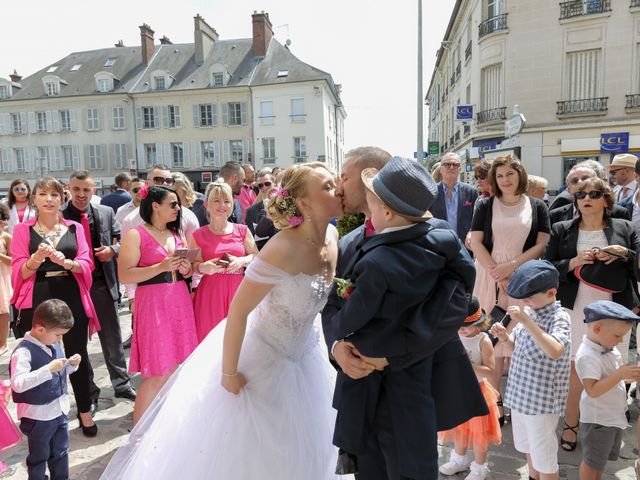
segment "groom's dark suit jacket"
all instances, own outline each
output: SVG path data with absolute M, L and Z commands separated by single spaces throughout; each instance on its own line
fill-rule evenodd
M 488 411 L 466 352 L 456 333 L 468 312 L 468 296 L 472 290 L 475 277 L 474 265 L 466 249 L 445 221 L 433 219 L 406 229 L 365 238 L 363 226 L 341 239 L 336 277 L 351 279 L 355 284 L 355 291 L 346 302 L 337 296 L 335 286 L 323 312 L 323 330 L 329 351 L 337 340 L 346 339 L 354 344 L 363 355 L 388 358 L 390 365 L 382 372 L 375 372 L 363 379 L 352 380 L 339 370 L 333 406 L 338 410 L 334 443 L 350 453 L 357 455 L 365 448 L 380 391 L 385 390 L 390 398 L 398 459 L 402 474 L 410 478 L 423 478 L 426 473 L 437 471 L 436 430 L 447 430 L 475 416 L 486 415 Z M 430 445 L 433 454 L 426 454 Z

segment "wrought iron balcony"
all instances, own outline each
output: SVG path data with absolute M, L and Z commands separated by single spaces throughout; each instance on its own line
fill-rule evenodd
M 479 39 L 486 35 L 490 34 L 497 31 L 506 30 L 507 28 L 507 13 L 498 15 L 488 19 L 479 24 Z
M 640 94 L 632 94 L 630 95 L 626 95 L 626 104 L 625 108 L 628 109 L 640 109 Z
M 458 62 L 457 66 L 456 67 L 455 73 L 456 77 L 460 77 L 461 73 L 461 62 Z
M 640 7 L 640 0 L 631 0 L 630 4 L 630 8 L 636 7 Z
M 460 130 L 457 130 L 454 137 L 455 144 L 459 144 L 458 143 L 460 140 Z
M 453 86 L 455 85 L 456 80 L 456 76 L 455 71 L 454 71 L 451 76 L 450 81 L 450 85 Z
M 469 42 L 465 50 L 465 61 L 469 59 L 471 57 L 472 53 L 472 42 Z M 636 0 L 636 1 L 640 1 L 640 0 Z
M 449 139 L 449 144 L 452 148 L 454 146 L 455 142 L 455 137 L 452 135 Z
M 570 1 L 560 3 L 560 20 L 582 16 L 607 12 L 611 11 L 611 0 L 572 0 Z
M 477 112 L 476 123 L 481 124 L 491 122 L 501 121 L 506 119 L 506 107 L 502 107 L 498 108 L 492 109 Z
M 582 99 L 578 100 L 558 101 L 557 104 L 558 106 L 557 115 L 578 114 L 584 114 L 605 112 L 608 110 L 607 105 L 608 97 L 597 97 L 599 98 Z

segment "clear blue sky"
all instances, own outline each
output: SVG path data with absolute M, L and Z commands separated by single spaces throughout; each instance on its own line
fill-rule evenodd
M 3 9 L 0 42 L 3 46 L 0 58 L 0 77 L 7 78 L 14 68 L 24 77 L 73 52 L 110 47 L 121 38 L 127 46 L 140 44 L 138 24 L 147 23 L 155 30 L 156 40 L 166 34 L 175 44 L 193 42 L 193 16 L 198 12 L 224 39 L 251 37 L 251 13 L 255 10 L 266 10 L 270 15 L 277 39 L 283 43 L 289 35 L 292 53 L 307 63 L 331 73 L 335 81 L 343 85 L 343 100 L 348 116 L 345 126 L 346 148 L 368 144 L 379 145 L 394 154 L 409 156 L 415 152 L 417 113 L 417 0 L 325 0 L 319 3 L 300 0 L 264 0 L 260 2 L 245 0 L 184 0 L 180 2 L 173 0 L 112 0 L 108 2 L 69 0 L 58 2 L 33 0 L 13 3 Z M 423 0 L 424 92 L 426 92 L 435 60 L 435 53 L 442 40 L 455 0 Z M 427 125 L 425 112 L 425 140 Z

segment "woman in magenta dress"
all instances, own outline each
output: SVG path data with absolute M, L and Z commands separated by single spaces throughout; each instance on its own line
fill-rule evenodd
M 180 232 L 180 203 L 175 193 L 164 185 L 141 188 L 140 216 L 146 223 L 130 230 L 123 239 L 118 262 L 119 279 L 123 283 L 137 283 L 136 302 L 129 372 L 140 372 L 144 380 L 138 389 L 134 410 L 134 424 L 138 421 L 171 374 L 191 353 L 197 345 L 194 311 L 186 280 L 192 273 L 191 264 L 185 259 L 172 255 L 175 250 L 186 246 L 186 242 Z
M 194 271 L 203 275 L 194 298 L 194 305 L 198 338 L 198 342 L 202 342 L 209 332 L 227 316 L 229 307 L 236 291 L 244 277 L 244 269 L 258 252 L 252 235 L 246 225 L 230 223 L 227 219 L 233 211 L 233 198 L 231 189 L 227 183 L 211 183 L 207 189 L 206 202 L 211 220 L 209 225 L 202 227 L 193 233 L 191 247 L 201 249 L 200 256 L 194 264 Z

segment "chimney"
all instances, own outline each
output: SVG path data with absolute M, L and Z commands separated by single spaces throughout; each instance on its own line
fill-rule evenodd
M 147 66 L 154 52 L 154 32 L 149 25 L 145 24 L 139 26 L 141 38 L 142 64 Z
M 22 79 L 22 76 L 17 74 L 17 72 L 14 68 L 14 72 L 10 76 L 11 81 L 15 83 L 20 83 Z
M 172 45 L 172 43 L 169 38 L 165 35 L 160 39 L 160 43 L 163 45 Z
M 263 57 L 265 56 L 269 45 L 273 35 L 272 25 L 269 19 L 269 15 L 263 11 L 260 14 L 255 11 L 252 15 L 253 33 L 253 52 L 254 56 Z
M 215 42 L 219 37 L 215 29 L 210 26 L 198 13 L 194 18 L 194 33 L 195 55 L 195 63 L 198 65 L 202 65 L 210 52 Z
M 125 46 L 123 42 L 123 40 L 119 40 L 116 44 L 113 45 L 116 47 L 121 48 Z

